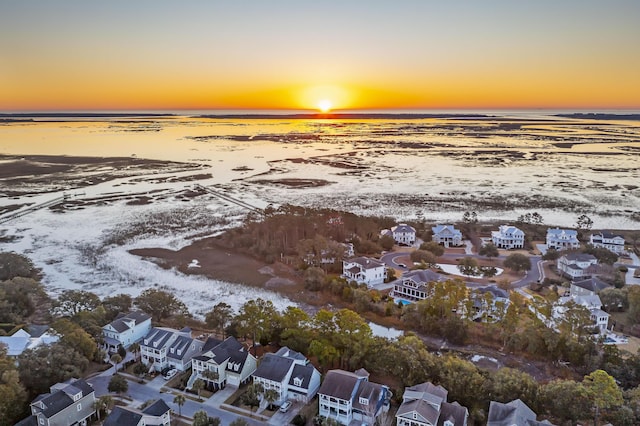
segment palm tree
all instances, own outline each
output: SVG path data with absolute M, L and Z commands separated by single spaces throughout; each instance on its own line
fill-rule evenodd
M 216 371 L 208 370 L 206 370 L 202 372 L 202 376 L 209 381 L 216 383 L 219 378 L 219 373 Z
M 113 407 L 114 401 L 112 397 L 108 395 L 104 395 L 96 400 L 94 403 L 94 407 L 96 411 L 99 421 L 101 417 L 101 412 L 104 410 L 107 415 L 112 407 Z
M 114 365 L 115 373 L 117 373 L 118 369 L 117 367 L 120 362 L 122 361 L 122 357 L 117 353 L 113 353 L 110 359 L 111 361 Z
M 200 399 L 200 391 L 204 388 L 205 384 L 205 382 L 201 379 L 196 379 L 191 388 L 197 391 L 198 398 Z
M 273 408 L 272 407 L 273 402 L 274 402 L 278 399 L 279 395 L 279 393 L 274 389 L 266 389 L 263 394 L 263 398 L 267 401 L 269 405 L 269 409 Z
M 134 355 L 134 360 L 137 361 L 137 354 L 138 354 L 140 350 L 140 346 L 139 343 L 135 342 L 129 346 L 129 352 L 133 353 Z
M 178 405 L 179 409 L 179 415 L 181 418 L 181 410 L 182 404 L 183 406 L 186 401 L 186 400 L 185 396 L 181 394 L 178 394 L 174 397 L 173 402 Z

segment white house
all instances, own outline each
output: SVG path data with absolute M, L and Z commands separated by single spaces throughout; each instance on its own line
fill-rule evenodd
M 366 370 L 362 369 L 352 373 L 342 370 L 329 370 L 318 392 L 319 398 L 319 415 L 324 417 L 331 418 L 343 425 L 349 425 L 352 421 L 356 421 L 360 424 L 374 424 L 377 417 L 384 411 L 388 411 L 391 394 L 387 386 L 369 382 L 369 374 Z
M 89 420 L 96 412 L 94 406 L 96 399 L 93 387 L 88 383 L 81 379 L 70 379 L 67 381 L 53 385 L 50 389 L 50 393 L 42 394 L 35 398 L 30 405 L 32 415 L 15 424 L 16 426 L 39 425 L 49 426 L 68 425 L 86 426 Z
M 27 349 L 33 349 L 41 345 L 49 345 L 58 341 L 59 341 L 60 337 L 52 331 L 50 332 L 49 326 L 30 325 L 27 330 L 23 329 L 18 330 L 10 336 L 0 336 L 0 345 L 4 344 L 7 348 L 7 355 L 11 357 L 16 357 L 20 355 Z
M 571 249 L 577 249 L 580 247 L 580 243 L 577 237 L 577 231 L 573 230 L 562 229 L 556 228 L 551 228 L 547 230 L 546 240 L 546 244 L 548 249 L 560 250 Z
M 625 242 L 624 238 L 620 235 L 612 233 L 608 231 L 603 231 L 598 233 L 592 234 L 590 237 L 590 243 L 595 247 L 605 248 L 610 251 L 619 255 L 626 253 L 624 248 Z
M 557 261 L 557 267 L 559 272 L 573 279 L 592 276 L 596 271 L 597 260 L 593 255 L 581 253 L 568 253 L 559 257 Z
M 366 257 L 359 257 L 343 261 L 343 275 L 347 280 L 351 280 L 372 286 L 384 283 L 387 276 L 386 265 L 378 260 Z
M 502 403 L 494 401 L 490 402 L 488 417 L 487 426 L 503 426 L 508 425 L 535 426 L 552 425 L 551 423 L 545 420 L 540 422 L 536 420 L 536 413 L 529 408 L 526 404 L 519 399 L 517 399 L 507 403 Z
M 457 229 L 452 225 L 437 225 L 432 228 L 433 236 L 431 240 L 439 244 L 443 244 L 445 247 L 454 246 L 460 246 L 462 243 L 462 235 L 461 231 Z
M 395 298 L 410 301 L 417 301 L 426 299 L 429 295 L 428 285 L 430 282 L 441 281 L 446 281 L 445 277 L 437 273 L 430 270 L 415 270 L 413 271 L 405 272 L 402 276 L 400 280 L 395 281 L 393 290 L 391 296 Z
M 228 385 L 236 387 L 249 381 L 251 374 L 257 369 L 257 360 L 244 346 L 233 337 L 229 337 L 223 341 L 210 337 L 205 343 L 200 353 L 195 355 L 192 360 L 192 374 L 187 383 L 187 388 L 191 388 L 197 379 L 202 379 L 207 387 L 211 389 L 221 389 Z M 216 374 L 218 378 L 206 377 L 205 371 L 209 371 Z
M 608 288 L 612 286 L 604 282 L 596 277 L 586 279 L 572 282 L 570 288 L 570 296 L 582 296 L 597 295 L 601 291 Z
M 131 407 L 115 406 L 114 408 L 105 420 L 102 426 L 170 426 L 171 422 L 171 410 L 164 400 L 159 399 L 144 409 L 140 410 Z
M 291 350 L 286 347 L 284 347 L 275 353 L 268 353 L 264 355 L 258 367 L 252 375 L 254 383 L 258 383 L 262 385 L 265 390 L 274 389 L 278 394 L 278 398 L 274 403 L 278 405 L 283 403 L 287 400 L 293 400 L 307 403 L 314 397 L 320 386 L 320 374 L 316 368 L 311 365 L 306 357 L 299 353 Z
M 192 357 L 203 349 L 204 342 L 191 338 L 191 329 L 187 328 L 179 330 L 161 327 L 154 327 L 143 339 L 140 344 L 141 361 L 152 370 L 160 371 L 166 367 L 173 367 L 180 371 L 186 371 L 192 364 Z
M 509 249 L 520 249 L 524 247 L 524 242 L 525 236 L 524 232 L 515 226 L 505 225 L 501 225 L 498 231 L 492 231 L 491 236 L 493 244 L 498 248 Z
M 396 426 L 466 426 L 468 418 L 468 409 L 455 402 L 451 403 L 447 402 L 448 391 L 441 386 L 436 386 L 429 382 L 420 384 L 406 388 L 403 395 L 403 400 L 396 414 Z
M 151 316 L 139 311 L 133 311 L 126 314 L 121 314 L 113 321 L 102 328 L 103 339 L 105 349 L 109 352 L 116 352 L 120 344 L 126 349 L 132 344 L 139 341 L 148 334 L 152 327 L 151 322 Z
M 387 235 L 392 236 L 395 242 L 400 245 L 411 245 L 415 243 L 416 237 L 416 230 L 411 226 L 404 223 L 401 223 L 396 226 L 392 227 L 390 230 L 386 229 L 381 231 L 381 235 Z
M 505 291 L 495 286 L 487 286 L 477 288 L 472 291 L 471 298 L 473 302 L 473 308 L 474 310 L 473 319 L 480 319 L 484 321 L 498 321 L 502 319 L 506 313 L 510 302 L 508 293 Z

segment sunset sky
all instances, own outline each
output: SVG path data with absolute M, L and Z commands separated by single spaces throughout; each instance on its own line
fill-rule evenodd
M 314 1 L 298 0 L 169 1 L 161 0 L 58 1 L 2 0 L 0 4 L 0 111 L 54 110 L 251 109 L 317 109 L 321 102 L 334 109 L 480 109 L 531 108 L 640 109 L 640 1 L 636 0 L 481 0 Z

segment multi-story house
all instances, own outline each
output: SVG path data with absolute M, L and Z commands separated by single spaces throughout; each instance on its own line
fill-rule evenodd
M 381 236 L 387 235 L 391 236 L 397 244 L 401 245 L 405 245 L 409 246 L 415 243 L 416 239 L 416 230 L 411 226 L 404 223 L 401 223 L 389 229 L 385 229 L 381 231 Z
M 494 401 L 490 402 L 488 417 L 487 426 L 503 426 L 507 425 L 530 426 L 553 426 L 551 423 L 545 420 L 540 422 L 536 420 L 536 413 L 532 410 L 523 402 L 519 398 L 508 403 L 502 403 Z
M 80 379 L 72 379 L 51 386 L 50 393 L 40 395 L 33 400 L 30 405 L 32 415 L 17 423 L 16 426 L 37 426 L 63 426 L 74 425 L 83 426 L 87 425 L 89 420 L 96 412 L 94 406 L 96 399 L 93 387 L 85 381 Z
M 573 249 L 577 249 L 581 246 L 577 236 L 577 231 L 573 230 L 554 228 L 547 229 L 546 242 L 547 249 L 562 250 Z
M 104 347 L 108 352 L 116 352 L 120 345 L 127 349 L 131 344 L 139 341 L 148 334 L 152 327 L 151 322 L 151 316 L 139 311 L 134 311 L 119 316 L 113 321 L 102 328 Z
M 402 276 L 401 280 L 395 282 L 392 294 L 392 297 L 408 301 L 417 301 L 426 299 L 429 295 L 428 284 L 431 282 L 446 281 L 446 278 L 441 275 L 430 270 L 415 270 L 413 271 L 405 272 Z
M 403 395 L 403 400 L 396 414 L 396 426 L 466 426 L 468 418 L 468 409 L 455 402 L 451 403 L 447 402 L 448 391 L 441 386 L 436 386 L 429 382 L 420 384 L 406 388 Z
M 495 286 L 486 286 L 473 289 L 471 294 L 471 298 L 473 302 L 473 307 L 474 311 L 473 316 L 474 320 L 478 319 L 486 322 L 498 321 L 502 319 L 506 313 L 510 302 L 508 293 L 505 291 Z
M 437 225 L 432 228 L 433 235 L 431 240 L 446 247 L 455 246 L 460 246 L 462 243 L 462 232 L 454 227 L 453 225 Z
M 103 426 L 171 426 L 171 410 L 164 400 L 159 399 L 141 411 L 130 407 L 116 406 L 104 421 Z
M 501 225 L 498 231 L 492 231 L 491 236 L 493 244 L 498 248 L 507 249 L 519 249 L 524 248 L 525 235 L 523 231 L 514 226 L 506 225 Z
M 252 373 L 257 369 L 257 360 L 244 346 L 233 337 L 230 337 L 222 341 L 209 336 L 200 353 L 195 355 L 192 361 L 192 374 L 187 383 L 187 388 L 191 388 L 197 379 L 202 379 L 205 383 L 206 387 L 212 389 L 221 389 L 228 385 L 237 387 L 244 383 L 248 382 Z
M 612 286 L 595 277 L 587 279 L 572 282 L 570 288 L 570 296 L 581 296 L 596 295 L 603 290 L 611 287 Z
M 278 406 L 287 400 L 300 401 L 307 404 L 315 395 L 320 385 L 320 374 L 317 369 L 310 364 L 308 359 L 298 352 L 293 351 L 285 346 L 275 353 L 268 353 L 264 355 L 258 367 L 252 375 L 254 383 L 258 383 L 262 385 L 265 390 L 272 389 L 277 392 L 278 398 L 274 403 Z
M 204 342 L 191 338 L 191 329 L 187 328 L 178 331 L 174 329 L 159 327 L 154 327 L 143 339 L 140 344 L 141 361 L 150 368 L 150 370 L 160 371 L 166 367 L 173 367 L 180 371 L 185 371 L 191 366 L 193 356 L 202 350 Z
M 351 280 L 371 286 L 372 286 L 384 283 L 387 276 L 386 265 L 378 260 L 366 257 L 358 257 L 343 261 L 343 275 L 347 280 Z
M 603 231 L 601 232 L 592 234 L 590 237 L 590 243 L 595 247 L 605 248 L 610 251 L 619 255 L 626 253 L 624 248 L 625 244 L 625 241 L 622 235 L 617 234 L 607 231 Z
M 557 261 L 557 268 L 560 273 L 574 280 L 577 278 L 586 278 L 592 276 L 597 273 L 597 266 L 598 262 L 594 255 L 582 253 L 568 253 L 559 257 Z
M 60 340 L 60 337 L 53 331 L 50 332 L 49 326 L 32 325 L 27 327 L 27 329 L 20 329 L 10 336 L 0 336 L 0 345 L 4 344 L 7 348 L 7 355 L 11 357 L 17 357 L 23 353 L 26 349 L 33 349 L 41 345 L 50 345 Z
M 319 396 L 319 416 L 330 418 L 343 425 L 349 425 L 353 421 L 369 424 L 374 424 L 377 417 L 389 408 L 389 401 L 391 394 L 387 386 L 369 382 L 369 374 L 366 370 L 362 369 L 355 372 L 349 372 L 342 370 L 332 370 L 328 372 L 318 392 Z

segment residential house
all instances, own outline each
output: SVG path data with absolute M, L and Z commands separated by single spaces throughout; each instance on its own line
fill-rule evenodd
M 495 286 L 486 286 L 477 288 L 472 291 L 471 298 L 473 302 L 473 307 L 474 311 L 473 318 L 475 320 L 492 321 L 498 321 L 502 319 L 510 303 L 509 296 L 507 292 Z
M 102 328 L 104 347 L 109 353 L 116 352 L 120 345 L 127 349 L 131 344 L 139 341 L 150 332 L 152 327 L 151 322 L 151 316 L 139 311 L 133 311 L 126 314 L 121 314 L 113 321 Z
M 384 283 L 387 276 L 386 265 L 378 260 L 366 257 L 359 257 L 343 261 L 343 277 L 348 280 L 352 280 L 361 283 L 372 286 Z
M 449 403 L 447 400 L 448 391 L 441 386 L 436 386 L 429 382 L 425 382 L 405 389 L 402 402 L 396 414 L 396 426 L 466 426 L 468 418 L 468 409 L 462 406 L 457 402 Z
M 561 250 L 572 249 L 577 249 L 580 247 L 580 243 L 577 237 L 577 231 L 573 230 L 562 229 L 556 228 L 551 228 L 547 230 L 546 241 L 547 249 Z
M 607 249 L 612 252 L 620 255 L 625 253 L 625 241 L 623 236 L 618 234 L 613 233 L 608 231 L 601 231 L 601 232 L 592 234 L 590 237 L 590 242 L 594 247 L 598 247 Z
M 376 418 L 384 411 L 388 410 L 391 393 L 387 386 L 369 382 L 369 374 L 364 368 L 353 372 L 349 372 L 342 370 L 329 370 L 318 392 L 319 396 L 319 416 L 330 418 L 343 425 L 348 425 L 354 420 L 360 423 L 374 424 Z
M 570 288 L 570 296 L 582 296 L 595 295 L 603 290 L 611 287 L 612 286 L 595 277 L 590 278 L 572 282 Z
M 400 279 L 395 282 L 391 296 L 397 299 L 400 299 L 408 301 L 417 301 L 426 299 L 429 295 L 429 291 L 428 284 L 432 282 L 446 281 L 445 277 L 437 273 L 430 270 L 415 270 L 413 271 L 405 272 Z
M 601 334 L 605 332 L 608 328 L 608 324 L 610 316 L 608 313 L 602 310 L 602 304 L 601 300 L 595 291 L 588 290 L 588 288 L 599 288 L 598 280 L 594 283 L 588 283 L 589 280 L 584 280 L 576 283 L 572 283 L 571 288 L 570 295 L 566 297 L 561 297 L 558 301 L 559 307 L 555 309 L 561 316 L 565 315 L 569 304 L 571 302 L 584 307 L 590 312 L 590 317 L 593 323 Z M 610 287 L 603 283 L 606 287 Z
M 187 383 L 187 388 L 191 388 L 194 382 L 198 379 L 202 379 L 208 388 L 212 389 L 221 389 L 228 385 L 236 387 L 249 381 L 251 374 L 257 369 L 257 360 L 244 346 L 233 337 L 229 337 L 223 341 L 210 337 L 206 341 L 200 353 L 196 354 L 193 358 L 192 365 L 192 374 Z M 205 370 L 215 374 L 208 378 Z
M 201 351 L 205 342 L 191 338 L 191 329 L 185 328 L 179 331 L 174 329 L 159 327 L 154 327 L 143 339 L 140 344 L 141 361 L 150 368 L 150 370 L 160 371 L 166 367 L 173 367 L 180 371 L 185 371 L 191 366 L 193 356 Z
M 171 410 L 164 400 L 159 399 L 141 411 L 130 407 L 116 406 L 104 421 L 103 426 L 170 426 L 171 422 Z
M 84 426 L 88 424 L 88 420 L 96 413 L 94 406 L 96 399 L 93 387 L 85 381 L 80 379 L 72 379 L 51 386 L 50 393 L 42 394 L 35 398 L 30 405 L 32 415 L 17 423 L 16 426 L 38 425 L 49 426 L 64 426 L 73 425 Z
M 551 423 L 545 420 L 540 422 L 536 420 L 536 413 L 531 410 L 526 404 L 519 399 L 517 399 L 507 403 L 503 403 L 492 401 L 490 403 L 487 426 L 538 426 L 549 425 L 553 426 Z
M 593 255 L 582 253 L 576 253 L 574 252 L 565 254 L 559 257 L 557 261 L 557 268 L 560 273 L 565 275 L 574 280 L 577 278 L 584 278 L 589 277 L 597 273 L 597 267 L 598 261 Z
M 286 347 L 283 347 L 275 353 L 268 353 L 264 355 L 258 367 L 252 375 L 254 383 L 258 383 L 262 385 L 265 390 L 274 389 L 278 394 L 278 398 L 273 402 L 278 405 L 287 400 L 300 401 L 307 404 L 315 395 L 320 385 L 320 374 L 317 369 L 310 364 L 308 359 L 301 354 Z
M 59 341 L 60 337 L 46 325 L 31 325 L 25 328 L 19 329 L 10 336 L 0 336 L 0 345 L 5 345 L 7 348 L 7 355 L 11 357 L 17 357 L 23 353 L 26 349 L 33 349 L 41 345 L 49 345 L 58 341 Z
M 389 230 L 385 229 L 381 231 L 381 236 L 387 235 L 391 236 L 397 244 L 401 245 L 405 245 L 409 246 L 415 243 L 416 239 L 416 230 L 411 226 L 404 223 L 401 223 L 393 227 Z
M 446 247 L 454 246 L 458 246 L 462 245 L 462 232 L 454 227 L 453 225 L 437 225 L 432 228 L 433 235 L 431 240 L 439 244 L 442 244 Z
M 525 233 L 515 226 L 505 225 L 501 225 L 498 231 L 492 231 L 491 234 L 492 242 L 497 248 L 508 249 L 519 249 L 524 248 Z

